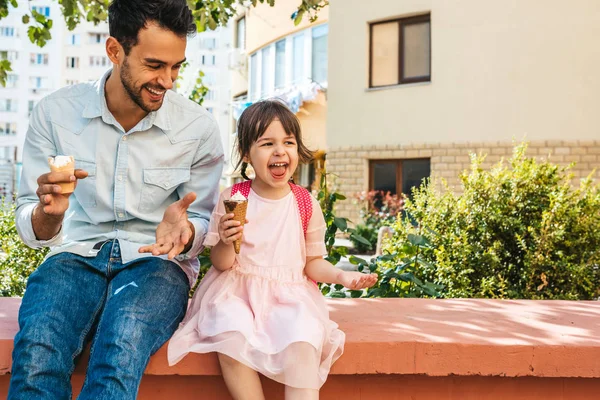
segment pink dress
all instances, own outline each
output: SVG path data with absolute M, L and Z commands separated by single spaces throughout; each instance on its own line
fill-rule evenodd
M 247 219 L 240 251 L 232 268 L 224 272 L 211 268 L 198 286 L 183 322 L 169 342 L 168 351 L 169 365 L 175 364 L 190 352 L 202 353 L 217 352 L 230 356 L 269 378 L 292 387 L 318 389 L 324 384 L 332 364 L 342 355 L 345 335 L 330 318 L 325 301 L 317 286 L 307 278 L 304 272 L 306 257 L 326 255 L 324 236 L 326 226 L 322 212 L 316 200 L 312 198 L 313 210 L 305 238 L 296 201 L 292 191 L 282 199 L 274 200 L 262 198 L 251 189 L 248 200 Z M 218 223 L 224 212 L 223 200 L 230 197 L 231 189 L 227 189 L 221 195 L 217 206 L 213 212 L 204 245 L 213 246 L 219 242 Z

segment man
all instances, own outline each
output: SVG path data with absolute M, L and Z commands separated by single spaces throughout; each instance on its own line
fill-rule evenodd
M 169 339 L 185 313 L 189 289 L 197 274 L 197 257 L 218 195 L 218 183 L 222 172 L 223 152 L 217 126 L 211 115 L 198 105 L 170 91 L 185 58 L 186 36 L 195 32 L 193 17 L 184 0 L 114 0 L 109 9 L 109 36 L 105 48 L 114 68 L 97 82 L 64 88 L 43 99 L 33 112 L 25 143 L 22 182 L 17 202 L 17 225 L 20 236 L 31 247 L 51 246 L 51 253 L 30 277 L 19 315 L 20 332 L 16 335 L 9 399 L 71 399 L 70 377 L 76 361 L 89 338 L 92 344 L 86 378 L 79 399 L 135 399 L 143 372 L 151 355 Z M 76 162 L 76 172 L 49 172 L 47 157 L 72 154 Z M 59 183 L 77 182 L 73 195 L 62 194 Z

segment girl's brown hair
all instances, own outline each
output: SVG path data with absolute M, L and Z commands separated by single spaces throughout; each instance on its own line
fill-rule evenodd
M 241 174 L 245 179 L 249 179 L 246 175 L 247 163 L 242 160 L 249 155 L 252 144 L 258 140 L 264 133 L 270 124 L 275 120 L 280 121 L 286 133 L 294 136 L 298 147 L 299 163 L 309 163 L 313 158 L 313 153 L 303 144 L 301 134 L 300 124 L 298 119 L 281 100 L 275 99 L 257 101 L 247 108 L 241 115 L 238 121 L 237 138 L 237 147 L 239 159 L 235 169 L 241 166 Z

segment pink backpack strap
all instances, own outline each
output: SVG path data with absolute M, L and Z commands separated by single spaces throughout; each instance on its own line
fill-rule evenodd
M 232 197 L 235 193 L 240 192 L 244 197 L 248 198 L 250 192 L 251 184 L 252 180 L 247 180 L 242 182 L 234 184 L 232 187 L 231 191 L 231 195 Z
M 290 182 L 290 185 L 295 197 L 298 206 L 299 212 L 301 218 L 302 226 L 304 234 L 306 234 L 309 222 L 312 216 L 313 207 L 312 202 L 312 197 L 310 193 L 303 187 Z

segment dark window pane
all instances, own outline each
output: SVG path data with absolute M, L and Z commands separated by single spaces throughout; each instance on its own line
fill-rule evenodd
M 388 191 L 392 194 L 396 194 L 396 174 L 397 166 L 396 162 L 373 162 L 372 166 L 373 170 L 373 190 L 378 191 L 388 192 Z
M 420 186 L 424 178 L 428 178 L 430 175 L 430 159 L 416 159 L 414 160 L 403 160 L 402 169 L 402 192 L 407 195 L 411 195 L 412 188 Z

